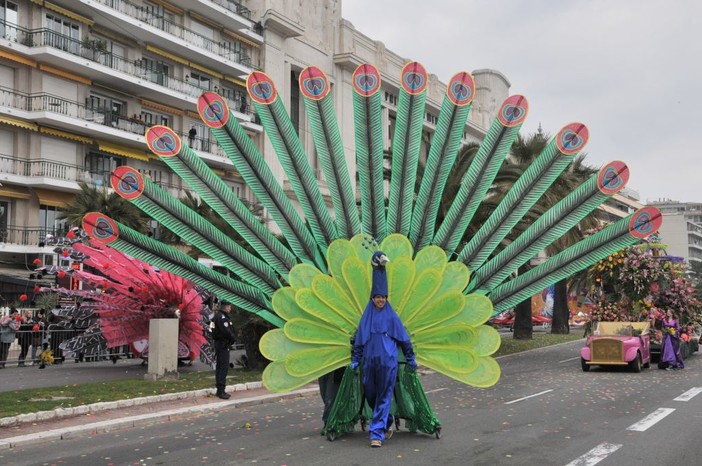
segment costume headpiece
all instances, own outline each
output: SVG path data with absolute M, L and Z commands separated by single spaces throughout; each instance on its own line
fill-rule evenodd
M 376 251 L 371 258 L 371 263 L 373 267 L 372 281 L 371 294 L 371 298 L 378 295 L 388 296 L 388 290 L 387 277 L 385 269 L 385 265 L 390 261 L 383 251 Z

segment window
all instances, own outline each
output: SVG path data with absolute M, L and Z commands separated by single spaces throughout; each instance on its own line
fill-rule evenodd
M 88 98 L 86 104 L 86 114 L 87 119 L 109 126 L 117 126 L 120 118 L 126 118 L 126 103 L 109 97 L 96 94 L 91 94 Z
M 141 110 L 140 119 L 148 126 L 161 125 L 170 127 L 171 118 L 167 115 L 152 111 Z
M 203 74 L 198 73 L 194 72 L 191 72 L 189 77 L 188 82 L 195 86 L 196 86 L 204 90 L 210 90 L 211 82 L 211 78 Z
M 0 201 L 0 242 L 6 242 L 8 237 L 8 231 L 7 233 L 8 224 L 9 202 L 5 201 Z
M 46 41 L 50 46 L 64 50 L 77 55 L 80 53 L 80 25 L 53 13 L 47 13 L 45 17 L 45 25 L 48 30 Z
M 300 133 L 300 103 L 299 80 L 299 76 L 296 71 L 292 70 L 291 72 L 290 93 L 290 115 L 295 132 L 299 137 Z
M 47 233 L 55 236 L 59 233 L 66 231 L 67 227 L 67 221 L 64 219 L 57 219 L 57 208 L 52 206 L 40 205 L 39 217 L 39 226 L 41 230 L 39 236 L 41 238 L 45 238 Z
M 86 157 L 85 166 L 88 179 L 85 180 L 89 183 L 99 187 L 104 186 L 110 186 L 110 176 L 112 171 L 118 167 L 126 164 L 123 157 L 91 152 Z
M 0 0 L 0 36 L 6 39 L 16 41 L 17 39 L 18 13 L 18 8 L 17 4 L 9 1 Z
M 397 106 L 397 96 L 391 93 L 386 91 L 385 94 L 385 101 L 391 105 L 396 106 Z
M 246 91 L 240 88 L 233 88 L 222 86 L 219 91 L 220 95 L 230 102 L 230 104 L 233 104 L 232 110 L 237 111 L 241 113 L 247 113 L 248 107 L 247 95 Z
M 147 57 L 143 57 L 141 61 L 141 69 L 137 71 L 152 82 L 156 83 L 160 85 L 167 86 L 167 80 L 171 69 L 171 65 L 165 62 Z

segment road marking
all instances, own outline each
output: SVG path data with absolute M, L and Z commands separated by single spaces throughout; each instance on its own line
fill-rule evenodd
M 575 357 L 560 361 L 557 362 L 560 363 L 569 362 L 569 361 L 581 359 L 581 357 L 579 356 L 577 357 Z
M 447 387 L 445 388 L 441 388 L 428 391 L 425 392 L 425 394 L 427 394 L 441 391 L 449 389 Z
M 620 444 L 612 444 L 604 442 L 578 458 L 567 464 L 566 466 L 591 466 L 596 464 L 603 460 L 623 446 Z
M 675 411 L 675 409 L 667 408 L 660 408 L 655 411 L 640 421 L 628 427 L 627 430 L 634 431 L 638 431 L 642 432 L 646 430 L 670 414 Z
M 674 401 L 688 401 L 698 394 L 702 392 L 702 387 L 694 387 L 681 395 L 674 399 Z
M 551 392 L 554 390 L 550 389 L 538 393 L 521 398 L 507 402 L 503 403 L 506 404 L 510 404 L 525 400 L 534 397 L 547 393 Z

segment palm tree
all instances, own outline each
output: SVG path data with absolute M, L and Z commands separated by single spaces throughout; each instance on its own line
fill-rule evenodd
M 58 218 L 66 220 L 70 226 L 80 226 L 85 215 L 90 212 L 100 212 L 125 225 L 142 233 L 146 233 L 148 229 L 148 217 L 138 208 L 114 192 L 109 193 L 107 189 L 90 186 L 84 182 L 80 182 L 81 193 L 77 194 L 73 203 L 61 209 Z

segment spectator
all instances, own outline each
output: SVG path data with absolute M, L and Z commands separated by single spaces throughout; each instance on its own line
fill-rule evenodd
M 4 368 L 8 359 L 10 346 L 16 338 L 16 333 L 19 329 L 21 325 L 21 317 L 17 310 L 13 306 L 10 310 L 9 314 L 0 318 L 0 368 Z
M 21 324 L 17 336 L 18 341 L 20 348 L 20 354 L 18 360 L 18 367 L 25 367 L 25 359 L 29 351 L 29 348 L 32 344 L 32 333 L 35 322 L 31 311 L 25 311 L 25 315 L 21 319 Z
M 44 337 L 44 319 L 45 313 L 43 308 L 38 313 L 35 319 L 34 325 L 32 327 L 32 343 L 31 358 L 32 360 L 30 364 L 38 363 L 37 357 L 37 353 L 41 354 L 41 350 Z

